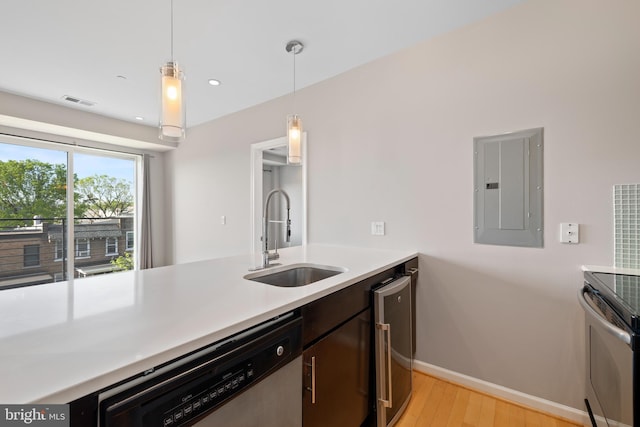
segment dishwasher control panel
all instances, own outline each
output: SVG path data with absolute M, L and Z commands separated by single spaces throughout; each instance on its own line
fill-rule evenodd
M 237 341 L 233 341 L 218 350 L 187 363 L 171 365 L 160 375 L 145 381 L 134 381 L 129 388 L 100 400 L 100 427 L 153 426 L 177 426 L 192 425 L 206 416 L 301 354 L 302 348 L 301 320 L 299 317 L 282 325 L 278 325 L 271 330 L 262 330 Z
M 162 418 L 162 426 L 175 426 L 215 407 L 226 400 L 231 396 L 238 393 L 243 388 L 250 385 L 255 377 L 255 372 L 253 366 L 253 362 L 248 361 L 245 366 L 234 372 L 230 372 L 222 376 L 221 380 L 211 386 L 207 384 L 203 384 L 204 390 L 199 390 L 203 387 L 197 387 L 197 388 L 180 397 L 180 403 L 176 406 L 163 413 Z M 157 425 L 146 417 L 143 421 Z

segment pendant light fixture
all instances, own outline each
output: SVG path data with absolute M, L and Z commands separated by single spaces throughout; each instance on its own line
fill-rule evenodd
M 165 141 L 179 142 L 185 139 L 185 126 L 184 85 L 184 74 L 174 59 L 173 38 L 173 0 L 171 0 L 171 59 L 160 68 L 161 76 L 161 110 L 159 128 L 159 138 Z
M 301 164 L 302 158 L 301 148 L 302 128 L 302 120 L 296 113 L 287 116 L 287 129 L 288 151 L 287 160 L 288 164 Z M 293 54 L 293 109 L 295 113 L 295 94 L 296 87 L 295 80 L 296 76 L 295 63 L 295 57 L 302 51 L 304 47 L 302 43 L 296 40 L 292 40 L 286 44 L 286 51 Z

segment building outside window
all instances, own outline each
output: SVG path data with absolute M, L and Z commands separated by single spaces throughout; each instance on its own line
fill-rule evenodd
M 36 267 L 40 265 L 40 245 L 25 245 L 23 249 L 24 253 L 24 268 L 31 267 Z

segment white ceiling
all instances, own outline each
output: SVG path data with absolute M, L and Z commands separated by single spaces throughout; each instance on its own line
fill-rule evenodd
M 186 71 L 187 125 L 193 126 L 289 93 L 293 87 L 293 56 L 285 51 L 287 41 L 298 38 L 305 46 L 304 51 L 296 57 L 296 85 L 298 89 L 331 77 L 375 59 L 498 12 L 524 0 L 301 0 L 174 0 L 174 58 Z M 0 90 L 60 104 L 136 123 L 136 116 L 145 117 L 142 123 L 153 126 L 157 125 L 159 109 L 159 66 L 170 59 L 170 41 L 171 0 L 4 0 L 0 8 Z M 61 99 L 65 95 L 96 103 L 91 107 L 77 106 Z M 223 83 L 215 88 L 206 82 L 212 77 Z

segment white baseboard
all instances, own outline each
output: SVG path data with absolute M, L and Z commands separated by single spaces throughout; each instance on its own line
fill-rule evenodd
M 413 360 L 413 366 L 414 370 L 450 381 L 457 384 L 497 397 L 514 402 L 545 413 L 560 417 L 573 422 L 581 424 L 585 426 L 590 426 L 589 416 L 586 412 L 561 404 L 524 393 L 482 380 L 452 371 L 430 364 L 416 360 Z

